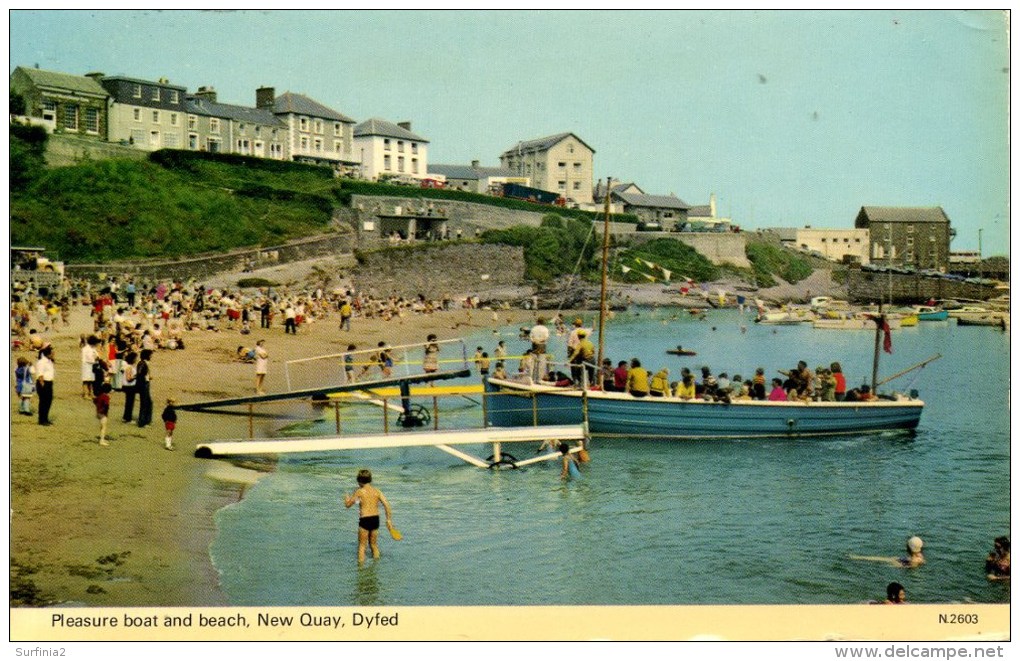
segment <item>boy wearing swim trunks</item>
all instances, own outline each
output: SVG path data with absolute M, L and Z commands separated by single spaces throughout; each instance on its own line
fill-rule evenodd
M 359 487 L 353 494 L 344 496 L 345 507 L 349 508 L 357 502 L 359 506 L 358 551 L 358 559 L 359 565 L 364 563 L 367 545 L 371 547 L 373 558 L 379 559 L 380 555 L 377 541 L 380 522 L 379 515 L 379 506 L 381 502 L 386 514 L 386 523 L 388 527 L 392 526 L 390 505 L 381 491 L 371 485 L 372 477 L 371 472 L 365 468 L 358 472 L 357 479 Z

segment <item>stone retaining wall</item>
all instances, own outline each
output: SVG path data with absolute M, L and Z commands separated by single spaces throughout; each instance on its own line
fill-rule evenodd
M 149 152 L 132 147 L 66 134 L 55 133 L 50 135 L 47 141 L 45 155 L 46 164 L 50 167 L 59 167 L 73 165 L 86 160 L 123 159 L 145 160 L 148 156 Z

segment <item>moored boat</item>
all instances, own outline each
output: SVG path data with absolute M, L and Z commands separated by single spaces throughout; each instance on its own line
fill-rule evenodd
M 919 321 L 944 321 L 949 318 L 949 314 L 948 310 L 932 306 L 914 306 L 913 309 Z
M 876 327 L 875 315 L 868 313 L 848 313 L 844 314 L 836 314 L 832 316 L 826 316 L 816 319 L 812 324 L 813 328 L 820 329 L 843 330 L 869 330 L 874 331 Z M 888 315 L 887 320 L 890 330 L 895 330 L 902 327 L 903 317 L 894 315 Z M 917 318 L 913 317 L 914 325 L 916 325 Z
M 635 397 L 627 393 L 576 389 L 490 378 L 486 382 L 488 423 L 497 426 L 520 426 L 587 423 L 590 435 L 597 437 L 619 437 L 675 439 L 726 439 L 823 436 L 913 429 L 917 427 L 924 405 L 922 401 L 898 394 L 894 399 L 881 399 L 864 402 L 797 402 L 735 401 L 730 403 L 685 400 L 674 397 Z

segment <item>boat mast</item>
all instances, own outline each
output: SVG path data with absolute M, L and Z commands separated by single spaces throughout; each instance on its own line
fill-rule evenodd
M 602 251 L 601 281 L 598 332 L 598 348 L 596 365 L 597 369 L 601 369 L 604 353 L 604 328 L 607 309 L 608 265 L 609 239 L 610 203 L 611 177 L 607 177 L 604 191 L 604 231 Z

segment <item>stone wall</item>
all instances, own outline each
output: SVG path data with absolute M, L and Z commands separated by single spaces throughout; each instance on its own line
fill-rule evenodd
M 744 235 L 740 233 L 690 232 L 638 232 L 633 225 L 617 223 L 611 227 L 611 232 L 621 239 L 637 244 L 660 238 L 666 238 L 679 241 L 693 248 L 715 265 L 727 264 L 742 268 L 750 268 L 751 265 L 746 256 L 746 241 Z
M 100 274 L 111 275 L 131 274 L 143 278 L 158 278 L 179 280 L 200 279 L 226 271 L 240 271 L 246 268 L 261 268 L 278 263 L 284 263 L 331 255 L 350 254 L 356 246 L 356 236 L 351 232 L 321 235 L 270 247 L 242 249 L 223 254 L 215 254 L 175 260 L 151 260 L 96 264 L 65 264 L 66 275 L 70 278 L 98 279 Z
M 85 160 L 122 159 L 126 158 L 138 160 L 146 160 L 148 152 L 131 147 L 67 134 L 54 133 L 49 136 L 46 146 L 45 159 L 48 167 L 59 167 L 73 165 Z
M 929 299 L 986 300 L 1000 293 L 992 287 L 940 278 L 927 278 L 914 274 L 893 274 L 851 269 L 844 273 L 844 290 L 846 299 L 855 303 L 868 303 L 889 302 L 891 293 L 892 303 L 902 305 L 918 303 Z M 838 274 L 834 279 L 839 279 Z
M 420 243 L 413 246 L 402 246 L 359 254 L 356 281 L 374 295 L 381 296 L 393 295 L 411 297 L 422 294 L 430 298 L 437 298 L 447 293 L 452 294 L 470 292 L 476 286 L 479 291 L 519 287 L 524 284 L 523 276 L 525 268 L 523 248 L 507 246 L 471 243 Z

